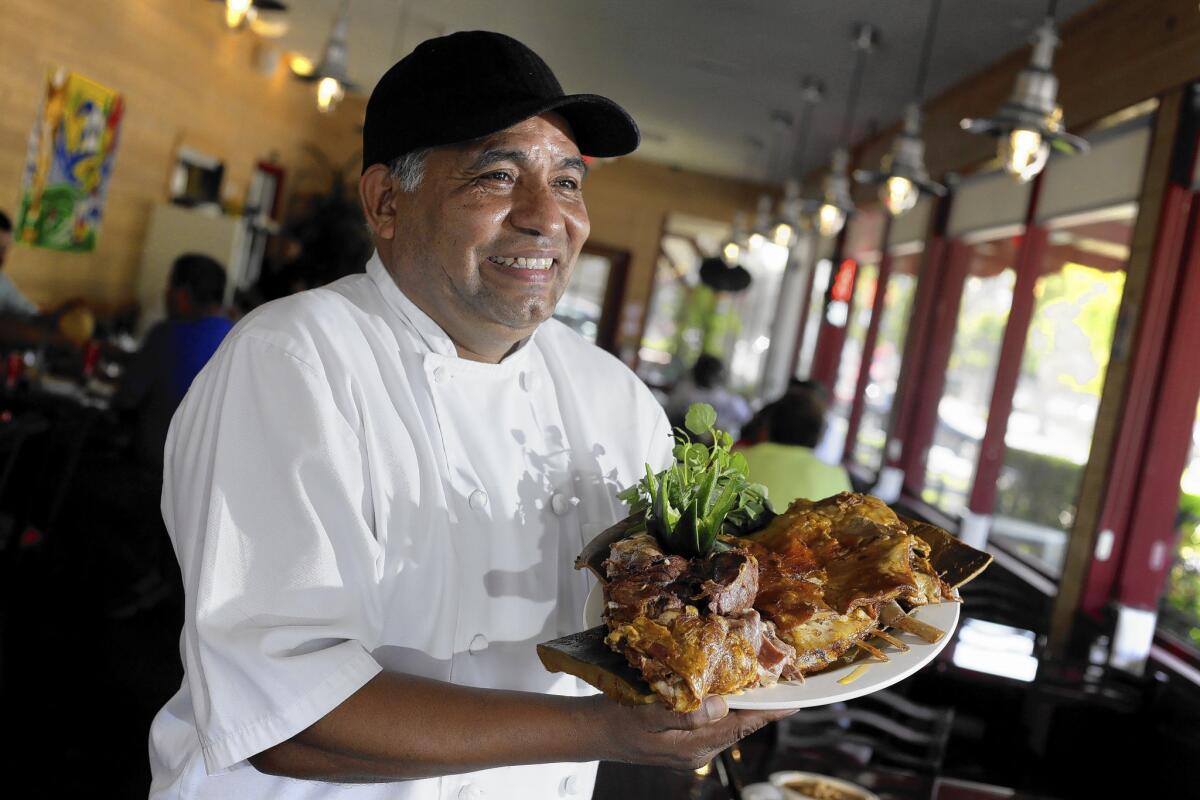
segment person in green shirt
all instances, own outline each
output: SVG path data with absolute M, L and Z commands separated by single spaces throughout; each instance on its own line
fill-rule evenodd
M 768 488 L 768 498 L 777 511 L 782 512 L 796 498 L 819 499 L 852 489 L 848 474 L 843 466 L 825 463 L 819 459 L 813 449 L 819 442 L 825 426 L 826 402 L 815 387 L 799 384 L 791 386 L 784 396 L 764 407 L 748 427 L 752 444 L 741 450 L 747 460 L 750 479 Z

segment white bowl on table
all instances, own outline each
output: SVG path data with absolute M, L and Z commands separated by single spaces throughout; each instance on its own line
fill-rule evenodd
M 832 790 L 839 791 L 845 795 L 845 800 L 879 800 L 877 795 L 858 785 L 832 777 L 813 773 L 796 771 L 773 772 L 769 777 L 770 784 L 781 789 L 786 800 L 825 800 L 832 797 L 842 800 L 840 796 L 832 793 L 806 794 L 796 789 L 791 788 L 789 784 L 804 782 L 822 784 Z

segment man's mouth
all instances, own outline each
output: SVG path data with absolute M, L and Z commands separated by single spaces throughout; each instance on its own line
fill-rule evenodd
M 489 256 L 488 260 L 493 263 L 503 266 L 521 269 L 540 270 L 548 270 L 553 266 L 554 258 L 515 257 Z

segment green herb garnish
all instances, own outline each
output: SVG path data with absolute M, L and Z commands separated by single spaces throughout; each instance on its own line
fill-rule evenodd
M 770 510 L 766 486 L 749 482 L 747 462 L 742 454 L 730 452 L 733 442 L 731 435 L 715 427 L 716 413 L 711 405 L 697 402 L 689 407 L 685 420 L 686 429 L 676 428 L 675 464 L 656 475 L 648 464 L 644 478 L 618 495 L 636 514 L 645 512 L 646 529 L 656 536 L 666 551 L 686 556 L 702 556 L 728 547 L 717 538 L 719 533 L 740 534 L 752 528 L 762 515 Z M 712 445 L 691 438 L 711 437 Z

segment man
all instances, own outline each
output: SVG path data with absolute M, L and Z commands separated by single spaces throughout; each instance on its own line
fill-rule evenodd
M 198 254 L 185 254 L 176 259 L 171 268 L 166 295 L 167 318 L 152 327 L 124 375 L 113 405 L 117 410 L 136 414 L 136 450 L 139 462 L 157 472 L 161 471 L 164 446 L 171 418 L 195 377 L 215 352 L 232 325 L 222 309 L 227 275 L 222 265 L 210 257 Z
M 535 644 L 579 629 L 589 580 L 570 565 L 584 542 L 625 514 L 614 493 L 670 459 L 669 425 L 651 395 L 622 364 L 550 319 L 590 228 L 581 192 L 586 154 L 605 157 L 632 152 L 639 138 L 633 120 L 612 101 L 592 95 L 564 95 L 548 66 L 522 44 L 496 33 L 465 32 L 425 42 L 382 77 L 367 105 L 360 196 L 376 249 L 366 273 L 263 306 L 240 323 L 193 385 L 171 425 L 162 509 L 180 559 L 187 596 L 182 644 L 186 681 L 151 726 L 154 797 L 552 798 L 590 795 L 597 758 L 693 767 L 781 712 L 729 712 L 719 697 L 687 716 L 657 707 L 626 708 L 591 693 L 576 678 L 546 673 L 535 656 Z
M 820 460 L 814 451 L 825 429 L 827 406 L 822 386 L 794 381 L 784 396 L 764 407 L 747 427 L 746 433 L 755 443 L 741 451 L 745 456 L 751 477 L 768 488 L 768 497 L 777 510 L 782 511 L 796 498 L 819 499 L 852 489 L 847 471 L 840 465 L 831 465 Z
M 38 307 L 24 295 L 3 270 L 10 249 L 13 241 L 13 224 L 10 217 L 0 210 L 0 316 L 6 315 L 24 317 L 35 317 L 39 311 Z

